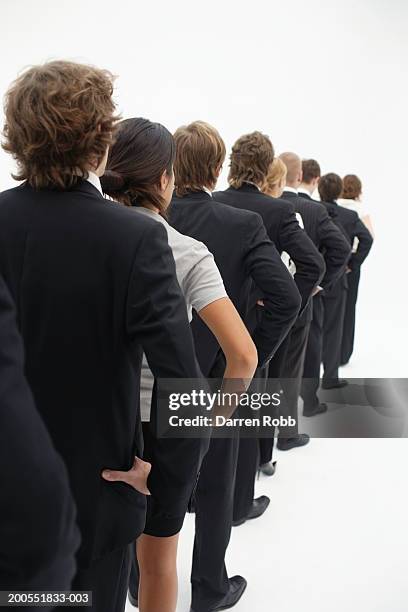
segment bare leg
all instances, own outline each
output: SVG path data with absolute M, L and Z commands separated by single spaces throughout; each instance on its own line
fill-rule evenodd
M 178 588 L 177 569 L 177 553 L 179 534 L 169 537 L 158 537 L 142 534 L 137 541 L 137 556 L 140 574 L 139 591 L 139 612 L 175 612 L 177 603 Z

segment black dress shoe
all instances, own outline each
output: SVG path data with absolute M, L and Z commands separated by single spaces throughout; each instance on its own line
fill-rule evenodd
M 130 603 L 133 607 L 138 608 L 138 599 L 132 595 L 130 591 L 128 591 L 128 599 Z
M 279 438 L 277 444 L 277 449 L 284 451 L 290 450 L 294 448 L 303 446 L 309 443 L 310 439 L 310 436 L 306 434 L 298 434 L 298 436 L 290 438 Z
M 333 389 L 342 388 L 348 385 L 348 381 L 345 379 L 336 379 L 338 380 L 332 379 L 330 379 L 326 381 L 322 380 L 322 389 Z
M 235 576 L 229 579 L 229 591 L 218 604 L 210 608 L 206 608 L 206 612 L 216 612 L 227 609 L 231 608 L 236 605 L 242 596 L 247 586 L 247 582 L 244 577 L 239 576 Z M 190 612 L 194 612 L 194 608 L 191 607 Z
M 272 476 L 275 474 L 276 468 L 276 461 L 272 462 L 270 462 L 263 464 L 259 466 L 259 473 L 261 473 L 265 475 L 266 476 Z
M 266 510 L 270 503 L 270 498 L 263 495 L 258 498 L 254 499 L 251 506 L 247 516 L 241 519 L 232 522 L 232 526 L 235 527 L 239 526 L 243 524 L 248 520 L 251 520 L 260 517 Z
M 265 512 L 268 507 L 270 503 L 270 498 L 264 495 L 263 495 L 253 500 L 252 505 L 247 516 L 247 520 L 255 519 L 261 516 Z
M 318 404 L 317 405 L 310 408 L 304 407 L 303 412 L 303 416 L 306 417 L 310 417 L 326 412 L 328 408 L 326 403 L 322 402 Z

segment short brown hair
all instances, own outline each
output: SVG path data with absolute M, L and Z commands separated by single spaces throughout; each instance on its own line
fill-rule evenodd
M 18 165 L 18 173 L 12 176 L 17 180 L 26 180 L 33 188 L 52 188 L 63 189 L 70 188 L 83 177 L 87 177 L 90 163 L 100 161 L 104 156 L 107 146 L 111 143 L 114 124 L 117 119 L 114 115 L 115 106 L 112 99 L 113 87 L 113 77 L 108 71 L 73 62 L 53 61 L 27 69 L 11 86 L 5 96 L 4 150 L 13 155 Z
M 274 149 L 270 138 L 257 130 L 251 133 L 241 136 L 233 145 L 230 157 L 230 169 L 228 179 L 229 184 L 235 188 L 239 188 L 246 182 L 251 182 L 261 186 L 264 183 L 274 159 Z
M 279 185 L 282 180 L 286 179 L 287 172 L 287 168 L 284 162 L 278 157 L 274 159 L 262 188 L 263 192 L 271 196 L 278 185 Z
M 302 162 L 302 169 L 303 177 L 302 179 L 304 183 L 309 184 L 312 180 L 321 176 L 321 169 L 319 164 L 316 160 L 312 159 L 303 159 Z
M 320 197 L 322 201 L 331 202 L 335 201 L 339 198 L 342 192 L 343 185 L 342 180 L 340 176 L 334 173 L 329 173 L 321 177 L 318 185 L 318 189 Z
M 225 159 L 226 151 L 224 142 L 216 129 L 204 121 L 196 121 L 188 125 L 178 128 L 174 135 L 176 147 L 176 154 L 174 166 L 176 195 L 182 196 L 191 191 L 200 191 L 205 187 L 211 189 L 215 187 L 220 169 Z
M 355 200 L 358 199 L 362 192 L 362 183 L 358 176 L 352 174 L 346 175 L 343 179 L 343 187 L 342 196 L 343 198 Z

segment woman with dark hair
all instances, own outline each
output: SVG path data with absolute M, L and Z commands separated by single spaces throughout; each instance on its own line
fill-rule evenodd
M 358 244 L 356 251 L 351 254 L 344 274 L 331 289 L 323 294 L 324 308 L 323 342 L 322 359 L 324 367 L 324 372 L 322 384 L 323 388 L 333 388 L 345 386 L 348 381 L 338 378 L 338 372 L 341 361 L 341 350 L 348 285 L 348 275 L 353 272 L 359 270 L 361 265 L 370 251 L 373 241 L 370 233 L 359 218 L 356 212 L 339 205 L 338 201 L 343 189 L 343 183 L 341 177 L 334 173 L 330 173 L 321 177 L 318 186 L 319 195 L 333 220 L 340 228 L 348 240 L 351 248 L 357 238 Z
M 174 183 L 173 165 L 176 147 L 172 136 L 164 126 L 144 119 L 136 118 L 123 121 L 119 124 L 114 143 L 110 151 L 106 171 L 101 180 L 104 193 L 125 205 L 134 207 L 135 214 L 145 215 L 163 225 L 167 232 L 169 244 L 173 252 L 178 280 L 186 301 L 187 312 L 191 321 L 193 309 L 215 335 L 225 355 L 227 364 L 224 378 L 245 380 L 244 388 L 248 386 L 257 365 L 257 352 L 249 334 L 227 294 L 212 255 L 204 244 L 177 232 L 166 220 L 166 210 L 172 198 Z M 178 451 L 178 444 L 182 450 L 183 440 L 161 440 L 156 438 L 149 422 L 150 390 L 153 385 L 153 377 L 145 361 L 141 401 L 144 411 L 145 460 L 152 464 L 152 473 L 160 474 L 162 482 L 160 497 L 153 495 L 149 497 L 146 527 L 136 546 L 140 575 L 138 604 L 142 612 L 174 612 L 177 601 L 177 581 L 176 560 L 178 539 L 194 484 L 187 480 L 180 484 L 182 466 L 189 458 Z M 175 515 L 167 500 L 173 496 L 179 512 Z M 130 584 L 131 602 L 136 605 L 134 585 Z M 189 444 L 201 445 L 201 440 L 188 440 Z M 156 418 L 153 403 L 151 422 Z M 132 483 L 121 475 L 117 478 Z
M 353 352 L 354 346 L 356 307 L 360 277 L 360 268 L 358 267 L 348 274 L 348 289 L 345 313 L 341 352 L 341 364 L 344 365 L 348 363 Z M 370 216 L 362 202 L 362 183 L 358 176 L 350 174 L 343 177 L 343 184 L 342 197 L 337 201 L 340 205 L 350 210 L 354 210 L 374 238 L 373 227 Z M 353 251 L 356 251 L 358 244 L 358 240 L 354 240 Z

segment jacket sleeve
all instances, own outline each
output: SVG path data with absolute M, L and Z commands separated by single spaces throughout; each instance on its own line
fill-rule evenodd
M 201 376 L 196 359 L 185 301 L 178 283 L 172 251 L 168 245 L 166 231 L 162 225 L 153 221 L 145 231 L 135 257 L 129 286 L 127 324 L 127 331 L 131 341 L 142 346 L 152 373 L 156 379 L 196 379 Z M 158 497 L 168 513 L 178 516 L 185 511 L 196 481 L 203 457 L 208 447 L 208 439 L 209 431 L 203 432 L 203 439 L 183 438 L 173 438 L 158 435 L 157 427 L 168 422 L 168 412 L 162 413 L 163 404 L 157 400 L 159 396 L 164 402 L 168 395 L 162 384 L 154 386 L 151 411 L 150 430 L 154 440 L 151 457 L 152 467 L 148 480 L 148 487 L 154 499 Z M 172 483 L 172 486 L 163 486 L 163 482 Z
M 358 238 L 358 244 L 357 251 L 351 255 L 349 266 L 352 270 L 358 267 L 363 263 L 367 256 L 370 251 L 373 244 L 373 237 L 369 231 L 360 219 L 357 217 L 355 223 L 354 232 L 354 236 Z
M 288 204 L 287 208 L 283 210 L 279 230 L 279 237 L 281 249 L 287 252 L 297 268 L 294 278 L 302 299 L 301 311 L 306 307 L 314 289 L 318 286 L 325 272 L 325 265 L 324 260 L 313 242 L 299 225 L 292 207 Z
M 318 226 L 317 231 L 320 248 L 322 249 L 326 265 L 326 272 L 321 284 L 325 290 L 329 290 L 345 270 L 351 251 L 350 244 L 341 231 L 330 218 L 326 210 L 321 206 L 319 210 L 317 222 Z
M 295 321 L 300 308 L 301 300 L 299 292 L 293 279 L 283 262 L 274 244 L 269 240 L 261 216 L 253 214 L 249 223 L 245 225 L 244 231 L 245 257 L 245 265 L 247 273 L 253 280 L 261 296 L 264 306 L 259 308 L 256 327 L 252 335 L 258 351 L 258 364 L 261 368 L 271 359 L 279 346 L 286 336 Z
M 186 303 L 177 280 L 174 259 L 167 241 L 166 229 L 160 224 L 154 221 L 145 232 L 135 256 L 129 287 L 127 317 L 127 331 L 131 341 L 142 346 L 151 370 L 156 378 L 195 378 L 200 375 L 196 362 L 192 336 L 188 319 Z
M 80 542 L 79 532 L 76 526 L 76 512 L 64 464 L 54 447 L 47 430 L 37 410 L 23 372 L 23 351 L 22 342 L 17 330 L 13 306 L 4 282 L 0 279 L 0 505 L 0 590 L 69 590 L 76 569 L 75 554 Z

